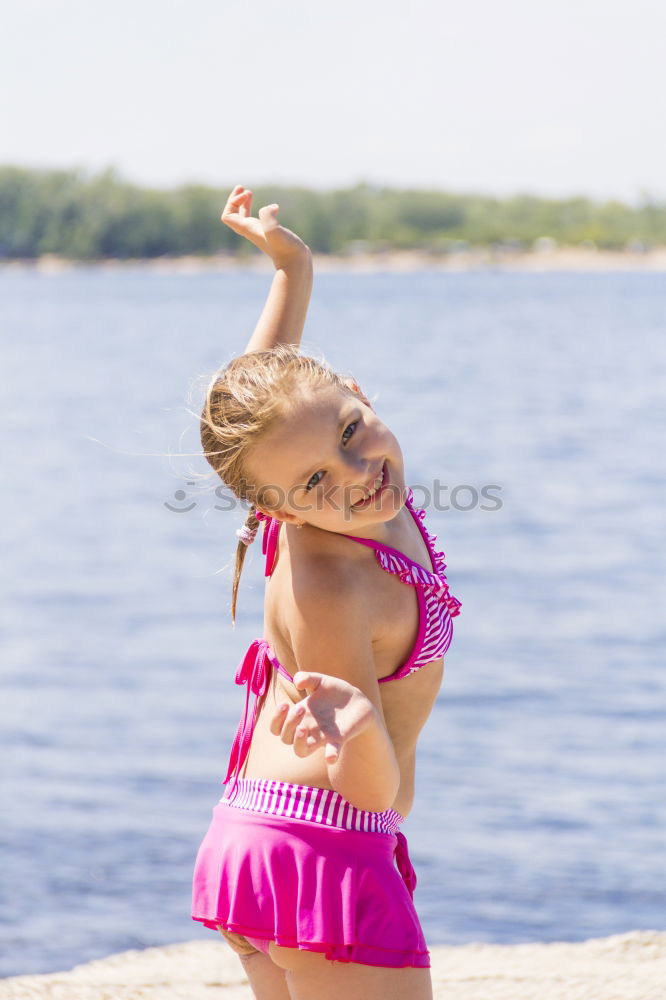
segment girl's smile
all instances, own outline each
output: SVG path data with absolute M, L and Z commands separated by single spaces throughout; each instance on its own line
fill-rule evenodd
M 367 493 L 366 497 L 351 505 L 352 509 L 357 510 L 364 509 L 370 506 L 373 498 L 379 499 L 383 493 L 386 486 L 388 486 L 388 475 L 385 461 L 381 469 L 379 476 L 374 479 L 371 485 L 366 486 Z

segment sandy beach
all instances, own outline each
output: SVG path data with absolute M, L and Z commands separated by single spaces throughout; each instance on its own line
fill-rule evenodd
M 474 944 L 454 947 L 438 946 L 431 948 L 432 972 L 435 1000 L 663 1000 L 666 995 L 666 932 L 638 931 L 577 943 L 522 944 L 509 946 Z M 253 1000 L 238 957 L 220 940 L 213 938 L 121 953 L 76 967 L 68 972 L 14 977 L 0 981 L 1 1000 L 144 1000 Z
M 490 248 L 471 248 L 461 251 L 436 255 L 416 250 L 373 253 L 351 253 L 345 256 L 314 255 L 314 264 L 316 273 L 407 273 L 424 270 L 450 272 L 489 270 L 520 272 L 543 272 L 558 271 L 581 272 L 666 272 L 666 247 L 640 251 L 610 251 L 579 247 L 551 247 L 541 250 L 518 250 L 500 247 Z M 164 257 L 149 259 L 121 260 L 115 259 L 99 262 L 78 262 L 48 254 L 35 260 L 0 261 L 0 271 L 28 271 L 44 274 L 56 274 L 69 271 L 98 269 L 111 270 L 137 269 L 165 274 L 221 273 L 239 271 L 272 272 L 272 264 L 266 259 L 254 256 L 238 257 L 227 254 L 207 256 Z

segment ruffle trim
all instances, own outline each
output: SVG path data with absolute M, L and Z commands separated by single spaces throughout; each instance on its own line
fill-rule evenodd
M 429 950 L 399 950 L 362 944 L 325 943 L 300 941 L 280 935 L 276 935 L 274 931 L 252 928 L 237 924 L 224 926 L 220 920 L 216 922 L 206 918 L 193 916 L 192 919 L 213 930 L 218 930 L 221 925 L 228 931 L 263 940 L 274 941 L 278 946 L 295 948 L 325 954 L 326 959 L 343 963 L 357 963 L 392 968 L 416 967 L 431 968 Z
M 382 549 L 374 549 L 376 558 L 384 570 L 398 576 L 406 585 L 419 586 L 446 604 L 451 617 L 457 616 L 462 603 L 451 594 L 444 570 L 446 569 L 445 552 L 434 549 L 437 537 L 427 529 L 424 522 L 426 514 L 425 509 L 413 507 L 413 492 L 410 487 L 407 494 L 407 499 L 420 523 L 424 535 L 426 539 L 436 573 L 427 570 L 396 551 L 386 551 Z

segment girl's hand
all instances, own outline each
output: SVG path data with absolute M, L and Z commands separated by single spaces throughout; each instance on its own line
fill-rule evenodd
M 238 184 L 231 192 L 220 219 L 235 232 L 247 239 L 270 257 L 278 269 L 310 257 L 310 250 L 296 234 L 279 224 L 277 220 L 279 206 L 275 204 L 265 206 L 259 210 L 257 218 L 251 215 L 253 192 Z
M 272 733 L 281 737 L 282 742 L 293 745 L 297 756 L 306 757 L 322 746 L 326 749 L 324 755 L 327 764 L 335 764 L 342 744 L 362 732 L 373 720 L 376 710 L 371 701 L 357 688 L 342 679 L 318 673 L 299 671 L 293 676 L 296 687 L 309 692 L 307 697 L 290 707 L 288 703 L 281 704 L 272 717 L 270 727 Z

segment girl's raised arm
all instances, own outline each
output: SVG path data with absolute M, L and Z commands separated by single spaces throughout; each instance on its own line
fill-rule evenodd
M 244 353 L 268 349 L 280 343 L 300 345 L 312 288 L 312 259 L 310 250 L 297 235 L 279 224 L 277 220 L 279 206 L 275 204 L 260 208 L 257 218 L 251 215 L 252 191 L 238 184 L 231 193 L 221 217 L 222 221 L 234 231 L 247 239 L 269 256 L 275 265 L 276 272 L 264 308 Z

